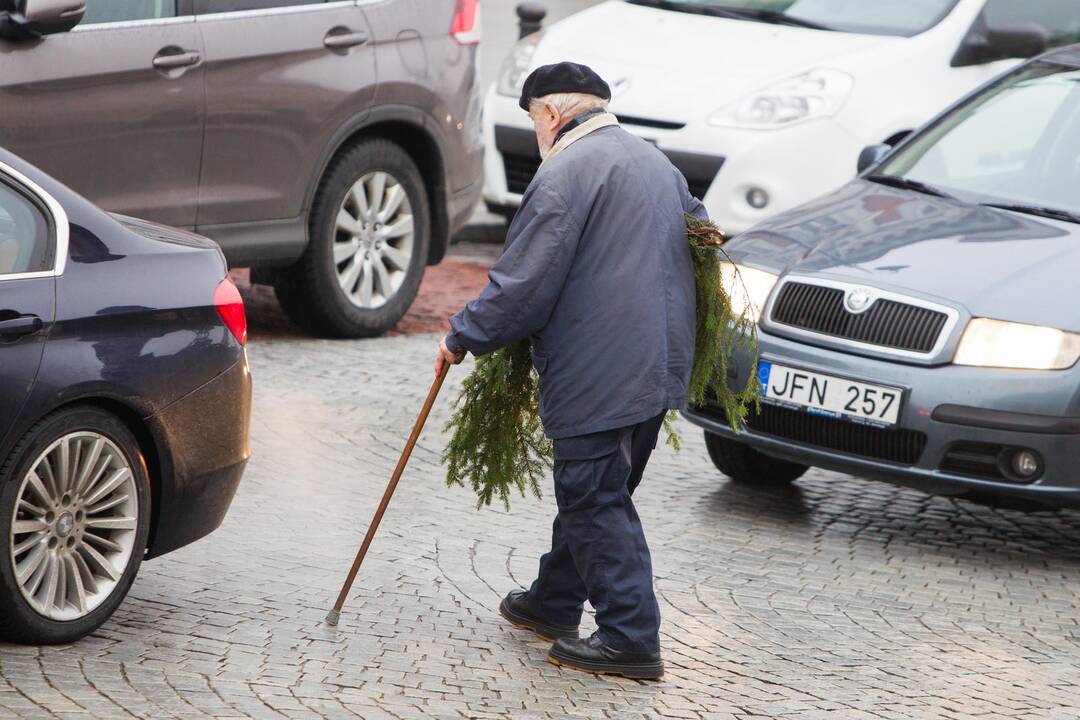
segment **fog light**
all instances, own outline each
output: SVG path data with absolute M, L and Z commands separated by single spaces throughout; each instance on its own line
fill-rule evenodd
M 746 192 L 746 202 L 752 207 L 756 209 L 764 209 L 768 204 L 770 199 L 768 194 L 764 189 L 757 187 L 753 187 Z
M 1038 455 L 1029 450 L 1018 450 L 1013 453 L 1011 460 L 1011 466 L 1014 472 L 1021 478 L 1029 478 L 1037 474 L 1041 468 L 1041 464 Z

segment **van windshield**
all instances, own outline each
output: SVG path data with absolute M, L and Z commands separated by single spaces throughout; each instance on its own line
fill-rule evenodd
M 932 187 L 963 200 L 1050 216 L 1080 216 L 1080 69 L 1048 63 L 1036 63 L 1008 75 L 951 112 L 892 154 L 872 177 L 899 178 Z
M 957 0 L 626 0 L 631 3 L 676 11 L 736 18 L 769 23 L 796 25 L 826 30 L 856 33 L 902 36 L 913 36 L 933 27 L 951 11 Z

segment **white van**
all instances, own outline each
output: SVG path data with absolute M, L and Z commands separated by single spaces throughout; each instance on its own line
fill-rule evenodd
M 536 66 L 566 60 L 588 64 L 610 83 L 613 93 L 611 107 L 626 129 L 655 143 L 686 176 L 692 192 L 704 201 L 712 218 L 732 234 L 834 188 L 853 178 L 859 153 L 868 144 L 894 143 L 962 95 L 1018 62 L 1047 48 L 1080 41 L 1080 0 L 610 0 L 570 17 L 518 42 L 486 97 L 485 201 L 491 210 L 510 216 L 540 163 L 531 122 L 517 104 L 524 77 Z

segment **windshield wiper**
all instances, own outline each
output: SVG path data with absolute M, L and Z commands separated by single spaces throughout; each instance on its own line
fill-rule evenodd
M 732 13 L 759 20 L 768 23 L 786 25 L 821 30 L 833 30 L 833 28 L 816 22 L 795 17 L 787 14 L 781 11 L 760 9 L 754 10 L 748 9 L 746 10 L 731 10 Z
M 1055 208 L 1023 204 L 988 202 L 978 203 L 983 206 L 1012 211 L 1026 214 L 1071 222 L 1076 223 L 1080 223 L 1080 214 L 1075 213 L 1065 210 Z
M 745 9 L 668 0 L 627 0 L 633 4 L 645 5 L 673 11 L 712 16 L 732 19 L 749 20 L 821 30 L 833 30 L 834 28 L 815 22 L 788 15 L 780 11 L 759 9 Z
M 920 181 L 909 178 L 882 174 L 873 174 L 866 177 L 865 179 L 881 184 L 899 188 L 912 190 L 917 192 L 943 198 L 955 199 L 955 197 L 944 191 L 935 187 Z

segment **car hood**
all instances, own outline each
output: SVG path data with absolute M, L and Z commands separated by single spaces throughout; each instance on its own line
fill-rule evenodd
M 814 275 L 907 293 L 966 309 L 971 315 L 1044 325 L 1080 333 L 1080 287 L 1075 280 L 1080 266 L 1080 224 L 1034 217 L 885 186 L 857 179 L 834 192 L 759 225 L 729 242 L 728 251 L 737 261 L 782 274 Z
M 820 66 L 833 58 L 908 40 L 900 38 L 827 31 L 700 15 L 629 4 L 618 0 L 592 7 L 548 27 L 533 59 L 533 67 L 569 59 L 589 65 L 613 86 L 612 109 L 619 114 L 684 122 L 704 120 L 708 114 L 771 82 Z

